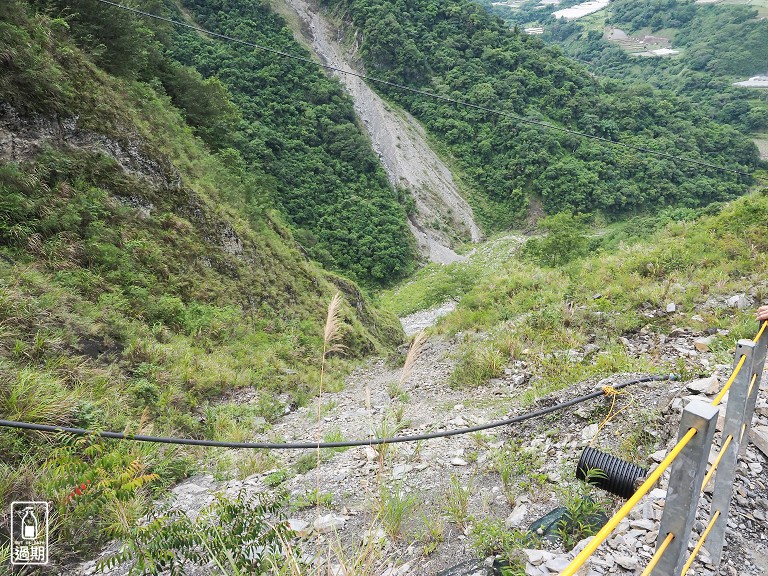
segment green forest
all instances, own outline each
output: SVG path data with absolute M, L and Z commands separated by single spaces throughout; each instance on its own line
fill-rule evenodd
M 692 101 L 717 121 L 730 124 L 745 133 L 768 131 L 768 93 L 764 90 L 751 90 L 732 86 L 733 82 L 767 72 L 768 62 L 768 21 L 760 17 L 756 9 L 750 6 L 722 4 L 697 4 L 692 0 L 615 0 L 597 21 L 609 26 L 620 28 L 629 35 L 655 34 L 671 38 L 673 47 L 682 53 L 674 58 L 640 58 L 630 55 L 618 45 L 604 39 L 603 28 L 588 19 L 573 21 L 552 19 L 550 7 L 543 8 L 533 1 L 526 2 L 517 10 L 495 8 L 510 25 L 540 24 L 545 27 L 544 40 L 561 45 L 566 52 L 588 65 L 589 70 L 601 75 L 626 81 L 646 83 Z
M 530 200 L 539 201 L 547 213 L 601 211 L 612 219 L 672 203 L 692 207 L 732 198 L 746 190 L 747 182 L 727 174 L 617 148 L 520 122 L 505 113 L 541 120 L 593 135 L 748 171 L 758 165 L 756 148 L 733 129 L 719 125 L 685 99 L 593 77 L 584 66 L 564 57 L 559 49 L 509 28 L 502 20 L 487 13 L 483 7 L 468 1 L 435 2 L 431 0 L 326 0 L 325 4 L 341 18 L 348 18 L 362 34 L 361 53 L 369 73 L 471 104 L 501 110 L 501 115 L 386 88 L 386 94 L 420 119 L 448 147 L 470 179 L 475 207 L 491 230 L 509 226 L 524 214 Z
M 684 156 L 748 172 L 757 166 L 757 149 L 731 129 L 718 125 L 687 100 L 590 76 L 587 69 L 538 40 L 508 29 L 503 22 L 468 0 L 437 4 L 421 0 L 413 2 L 327 2 L 329 10 L 349 18 L 362 35 L 361 54 L 370 75 L 501 112 L 502 116 L 388 88 L 385 95 L 415 115 L 454 159 L 478 218 L 489 232 L 520 224 L 533 203 L 549 214 L 562 211 L 601 212 L 610 219 L 646 212 L 660 205 L 702 206 L 742 195 L 750 181 L 734 175 L 642 154 L 518 121 L 517 115 L 632 145 Z M 264 202 L 279 209 L 307 256 L 372 287 L 394 281 L 414 270 L 414 247 L 405 224 L 405 198 L 391 188 L 355 117 L 351 103 L 336 81 L 308 61 L 309 56 L 266 2 L 186 2 L 184 13 L 174 2 L 142 2 L 141 7 L 177 20 L 184 19 L 209 30 L 301 58 L 292 59 L 250 46 L 210 38 L 195 31 L 125 13 L 113 15 L 115 8 L 88 0 L 70 5 L 63 0 L 39 3 L 68 22 L 74 36 L 108 71 L 152 84 L 180 108 L 197 135 L 232 166 L 265 183 L 270 192 Z
M 361 282 L 374 285 L 391 282 L 413 270 L 415 250 L 405 223 L 405 213 L 360 127 L 356 123 L 352 103 L 335 80 L 329 79 L 315 64 L 284 58 L 239 44 L 208 38 L 186 29 L 138 16 L 92 0 L 77 1 L 52 0 L 36 3 L 50 15 L 64 20 L 76 41 L 93 56 L 94 62 L 117 76 L 140 80 L 167 97 L 181 110 L 194 132 L 235 170 L 263 184 L 269 196 L 255 202 L 277 207 L 292 229 L 295 238 L 310 257 Z M 272 13 L 267 2 L 188 2 L 199 26 L 308 59 L 309 55 L 293 39 L 280 17 Z M 136 3 L 144 9 L 179 21 L 184 18 L 175 2 L 151 1 Z

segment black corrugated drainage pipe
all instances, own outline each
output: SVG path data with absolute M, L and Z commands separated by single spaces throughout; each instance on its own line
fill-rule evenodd
M 647 470 L 624 460 L 591 447 L 586 447 L 582 453 L 576 469 L 576 479 L 587 480 L 588 475 L 590 483 L 613 494 L 628 499 L 635 493 L 637 480 L 646 477 Z M 588 474 L 593 471 L 600 470 L 599 474 Z

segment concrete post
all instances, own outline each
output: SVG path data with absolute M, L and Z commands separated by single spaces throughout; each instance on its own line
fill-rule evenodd
M 750 428 L 752 415 L 746 420 L 750 395 L 748 395 L 750 383 L 754 374 L 754 364 L 756 344 L 751 340 L 739 340 L 734 358 L 734 369 L 742 355 L 747 356 L 729 391 L 721 442 L 721 446 L 729 436 L 734 437 L 717 469 L 712 500 L 711 515 L 720 510 L 720 515 L 713 526 L 707 541 L 707 548 L 715 565 L 719 566 L 722 555 L 738 455 L 741 449 L 742 439 L 742 426 L 746 423 Z M 753 389 L 754 395 L 760 387 L 757 381 Z
M 651 572 L 651 576 L 666 576 L 679 575 L 687 559 L 688 545 L 701 492 L 701 487 L 706 471 L 707 462 L 719 412 L 717 408 L 708 403 L 693 401 L 683 411 L 678 437 L 680 440 L 692 427 L 698 431 L 672 464 L 666 499 L 657 542 L 658 548 L 670 533 L 674 534 L 674 538 L 658 563 Z
M 756 375 L 755 383 L 749 396 L 743 421 L 747 424 L 744 435 L 741 440 L 739 455 L 743 455 L 749 441 L 752 420 L 763 374 L 764 365 L 766 358 L 766 346 L 768 343 L 768 329 L 766 329 L 756 344 L 753 354 L 753 362 L 752 366 L 753 374 Z M 750 382 L 752 377 L 750 374 Z

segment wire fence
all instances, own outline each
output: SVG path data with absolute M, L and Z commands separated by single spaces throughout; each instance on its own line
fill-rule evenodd
M 695 401 L 688 404 L 683 411 L 677 443 L 629 500 L 614 515 L 562 572 L 559 576 L 574 576 L 635 506 L 651 489 L 666 471 L 670 471 L 665 503 L 658 535 L 656 551 L 640 576 L 685 576 L 706 542 L 711 563 L 718 567 L 722 558 L 727 522 L 738 458 L 746 448 L 768 346 L 768 322 L 763 322 L 755 338 L 751 340 L 738 340 L 731 375 L 711 403 Z M 715 476 L 708 522 L 689 555 L 689 546 L 700 498 Z M 708 472 L 707 467 L 723 402 L 726 406 L 720 435 L 721 447 Z

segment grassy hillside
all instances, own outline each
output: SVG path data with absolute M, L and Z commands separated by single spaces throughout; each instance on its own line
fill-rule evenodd
M 415 266 L 415 245 L 406 225 L 405 211 L 356 119 L 351 102 L 336 80 L 328 78 L 318 66 L 215 38 L 154 19 L 145 18 L 93 0 L 44 0 L 35 4 L 65 22 L 72 37 L 102 68 L 122 78 L 138 78 L 169 98 L 181 110 L 188 124 L 212 149 L 227 153 L 231 164 L 241 165 L 243 170 L 263 181 L 270 191 L 269 203 L 278 209 L 304 251 L 326 267 L 369 285 L 387 284 L 408 274 Z M 308 59 L 310 55 L 293 38 L 282 19 L 271 11 L 268 2 L 181 2 L 143 0 L 130 5 L 179 21 L 187 21 L 219 33 Z
M 270 182 L 248 172 L 230 150 L 211 155 L 166 96 L 136 78 L 112 76 L 94 64 L 72 41 L 65 21 L 29 11 L 27 3 L 13 2 L 0 6 L 0 131 L 3 143 L 0 170 L 0 418 L 89 428 L 225 439 L 252 439 L 290 406 L 305 404 L 318 386 L 324 317 L 331 297 L 338 289 L 344 297 L 342 338 L 349 360 L 399 344 L 402 332 L 395 318 L 371 308 L 354 283 L 321 270 L 304 257 L 280 216 L 269 208 Z M 138 489 L 151 479 L 158 489 L 194 471 L 200 458 L 222 473 L 248 474 L 270 463 L 265 454 L 252 453 L 232 470 L 226 454 L 93 441 L 79 442 L 2 428 L 0 432 L 0 502 L 41 497 L 54 502 L 58 524 L 54 534 L 59 560 L 121 530 L 144 514 L 148 494 Z M 93 497 L 81 506 L 73 504 L 70 491 L 86 481 L 94 484 Z M 337 386 L 345 364 L 336 356 L 326 368 L 326 386 Z M 242 405 L 228 402 L 240 390 L 253 400 Z
M 753 170 L 759 157 L 753 144 L 730 128 L 718 125 L 685 101 L 647 89 L 597 80 L 581 65 L 563 57 L 560 50 L 512 29 L 477 4 L 464 0 L 437 3 L 430 0 L 387 2 L 379 0 L 328 0 L 323 3 L 349 25 L 349 41 L 359 37 L 360 54 L 370 74 L 483 107 L 552 123 L 601 137 L 749 171 Z M 456 156 L 474 189 L 473 206 L 490 229 L 498 229 L 520 220 L 531 202 L 541 204 L 547 213 L 600 211 L 613 218 L 670 205 L 699 206 L 743 194 L 746 183 L 733 175 L 624 150 L 570 135 L 552 131 L 487 112 L 389 88 L 386 94 L 415 115 Z
M 382 295 L 382 304 L 398 313 L 405 313 L 452 298 L 460 300 L 456 311 L 443 319 L 438 326 L 439 332 L 463 335 L 464 345 L 452 380 L 458 387 L 483 385 L 488 379 L 502 375 L 505 366 L 522 361 L 532 376 L 526 402 L 593 375 L 604 377 L 616 372 L 647 371 L 672 371 L 690 377 L 685 359 L 661 359 L 651 354 L 633 355 L 622 340 L 648 334 L 651 340 L 669 335 L 677 326 L 695 331 L 717 328 L 730 331 L 716 337 L 712 346 L 728 364 L 736 338 L 752 338 L 756 329 L 752 308 L 742 311 L 725 306 L 726 298 L 742 292 L 763 304 L 768 296 L 765 223 L 768 218 L 768 195 L 763 192 L 732 202 L 712 216 L 669 212 L 658 218 L 642 218 L 596 233 L 585 225 L 559 222 L 544 238 L 532 240 L 520 251 L 520 239 L 500 237 L 464 264 L 425 268 L 412 281 Z M 666 314 L 667 304 L 676 304 L 676 313 Z M 582 252 L 574 252 L 573 246 L 584 246 Z

